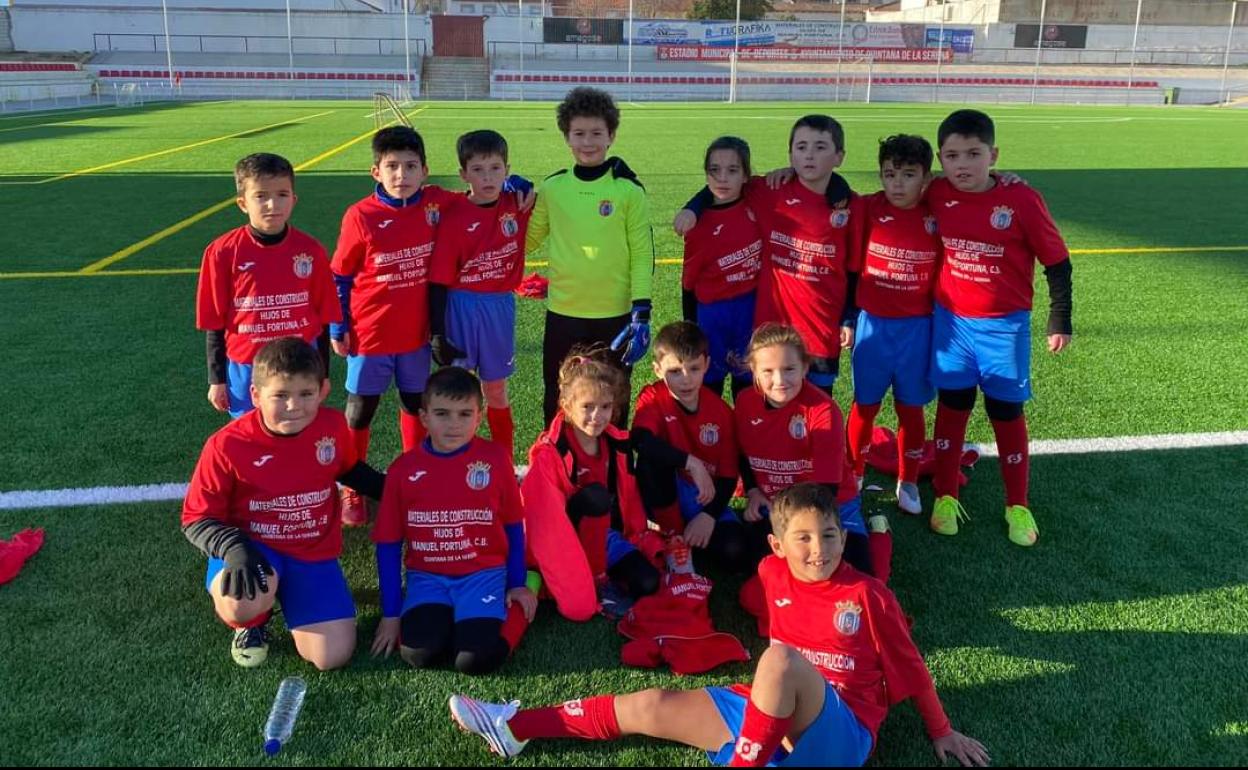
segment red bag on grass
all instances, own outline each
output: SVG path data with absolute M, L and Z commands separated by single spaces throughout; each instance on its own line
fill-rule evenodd
M 7 583 L 17 576 L 26 561 L 42 547 L 44 540 L 44 529 L 27 529 L 15 534 L 11 540 L 0 540 L 0 584 Z

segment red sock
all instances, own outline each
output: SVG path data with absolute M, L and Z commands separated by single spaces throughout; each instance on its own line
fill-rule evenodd
M 508 723 L 513 735 L 517 740 L 524 741 L 536 738 L 578 738 L 590 740 L 611 740 L 622 736 L 614 708 L 615 695 L 600 695 L 581 699 L 569 700 L 560 705 L 519 711 Z
M 923 407 L 896 404 L 895 409 L 898 417 L 899 479 L 904 482 L 917 483 L 918 476 L 925 440 L 925 419 Z
M 271 611 L 266 611 L 247 621 L 240 622 L 222 621 L 229 627 L 235 629 L 250 628 L 254 628 L 262 626 L 267 623 L 271 615 Z
M 881 404 L 865 405 L 855 402 L 852 406 L 848 420 L 847 435 L 849 452 L 855 475 L 860 476 L 865 475 L 866 454 L 870 446 L 875 418 L 879 411 Z
M 409 414 L 400 408 L 399 412 L 402 447 L 404 452 L 410 451 L 420 444 L 426 434 L 425 429 L 418 416 Z
M 792 721 L 792 716 L 782 717 L 773 717 L 760 710 L 752 700 L 747 705 L 732 759 L 727 766 L 750 767 L 765 767 L 786 735 Z
M 934 491 L 937 496 L 951 495 L 955 498 L 959 497 L 960 486 L 959 482 L 960 464 L 966 432 L 966 428 L 971 414 L 971 410 L 955 410 L 943 404 L 938 405 L 934 434 L 936 449 L 936 468 L 934 482 Z
M 347 428 L 355 448 L 358 461 L 365 461 L 367 457 L 370 440 L 370 426 L 357 429 Z
M 869 532 L 868 544 L 874 576 L 883 583 L 887 583 L 891 574 L 891 562 L 893 551 L 893 539 L 891 531 L 885 532 Z
M 509 457 L 514 457 L 514 424 L 511 407 L 487 407 L 486 417 L 492 440 L 504 447 Z
M 500 631 L 501 636 L 507 644 L 510 652 L 514 653 L 529 625 L 528 621 L 519 602 L 513 602 L 511 606 L 507 609 L 507 613 Z
M 1012 420 L 1004 421 L 992 420 L 999 456 L 1000 468 L 1005 488 L 1006 506 L 1020 505 L 1028 506 L 1029 461 L 1029 440 L 1025 416 L 1020 416 Z

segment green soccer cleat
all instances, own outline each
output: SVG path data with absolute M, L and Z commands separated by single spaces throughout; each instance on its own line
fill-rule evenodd
M 260 666 L 267 658 L 269 643 L 268 633 L 264 625 L 255 627 L 236 629 L 231 647 L 231 655 L 235 663 L 245 668 L 254 668 Z
M 935 532 L 942 535 L 951 536 L 956 535 L 959 530 L 959 521 L 969 520 L 969 516 L 957 498 L 949 495 L 939 496 L 935 501 L 933 511 L 930 520 L 930 528 Z
M 1027 507 L 1019 505 L 1006 506 L 1005 517 L 1009 528 L 1008 535 L 1011 542 L 1023 547 L 1029 547 L 1035 544 L 1038 537 L 1038 529 L 1032 514 Z

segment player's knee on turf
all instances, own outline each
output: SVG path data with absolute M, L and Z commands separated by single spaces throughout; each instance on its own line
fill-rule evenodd
M 369 427 L 373 419 L 380 400 L 380 395 L 367 396 L 348 393 L 344 411 L 349 428 L 357 430 Z
M 279 577 L 272 573 L 267 577 L 269 588 L 267 593 L 257 592 L 256 596 L 250 599 L 246 597 L 239 599 L 222 594 L 221 587 L 224 573 L 219 573 L 213 580 L 211 594 L 217 615 L 225 623 L 234 625 L 247 623 L 264 613 L 269 612 L 275 603 Z
M 424 604 L 413 607 L 403 614 L 400 621 L 400 654 L 403 660 L 415 668 L 425 668 L 435 665 L 445 658 L 451 648 L 453 623 L 453 608 L 447 605 L 435 604 Z
M 356 631 L 354 618 L 344 620 L 330 621 L 292 630 L 300 656 L 321 671 L 327 671 L 345 667 L 351 660 L 356 646 Z
M 422 406 L 423 396 L 423 392 L 408 392 L 400 391 L 399 396 L 401 407 L 406 413 L 413 416 L 417 415 Z
M 1024 402 L 1007 402 L 984 395 L 985 410 L 988 416 L 992 420 L 1004 422 L 1018 419 L 1024 415 Z
M 476 675 L 489 673 L 499 668 L 505 661 L 509 652 L 507 645 L 500 635 L 501 622 L 491 618 L 475 618 L 456 623 L 454 631 L 454 668 L 461 673 Z

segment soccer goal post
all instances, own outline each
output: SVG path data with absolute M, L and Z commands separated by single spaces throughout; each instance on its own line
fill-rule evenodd
M 397 123 L 408 127 L 412 127 L 411 121 L 392 96 L 384 92 L 374 92 L 374 109 L 373 113 L 375 128 L 379 129 L 390 124 Z

